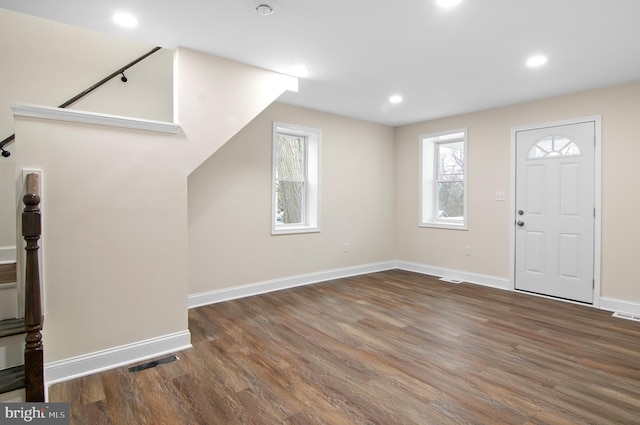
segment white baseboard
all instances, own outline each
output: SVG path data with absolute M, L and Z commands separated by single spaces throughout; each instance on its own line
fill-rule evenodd
M 511 290 L 510 279 L 486 275 L 472 273 L 433 266 L 402 261 L 396 261 L 396 268 L 403 270 L 445 278 L 459 280 L 484 286 L 506 290 Z
M 15 263 L 16 261 L 16 247 L 14 246 L 0 246 L 0 264 L 6 264 Z
M 266 281 L 229 288 L 188 295 L 188 307 L 192 308 L 275 291 L 322 282 L 329 280 L 394 269 L 400 269 L 440 277 L 445 277 L 500 289 L 510 289 L 509 279 L 476 274 L 402 261 L 391 261 L 346 268 L 336 269 Z
M 506 278 L 480 274 L 404 261 L 392 261 L 339 269 L 283 278 L 218 290 L 189 295 L 188 300 L 188 307 L 192 308 L 265 293 L 305 285 L 346 277 L 388 270 L 397 269 L 456 280 L 504 290 L 512 290 L 511 282 Z M 599 308 L 604 310 L 624 312 L 634 314 L 640 314 L 640 303 L 612 298 L 601 297 Z
M 394 261 L 389 262 L 376 263 L 353 267 L 343 268 L 301 275 L 293 276 L 250 284 L 234 287 L 194 294 L 188 296 L 188 307 L 192 308 L 270 292 L 336 279 L 388 270 L 396 268 Z
M 621 312 L 628 313 L 636 315 L 640 315 L 640 303 L 623 300 L 612 298 L 604 297 L 600 297 L 600 308 L 604 310 L 616 312 Z
M 24 334 L 18 334 L 0 338 L 0 370 L 17 366 L 24 364 L 25 336 Z
M 7 284 L 0 284 L 0 320 L 12 319 L 20 317 L 19 313 L 18 300 L 18 292 L 16 283 L 9 283 Z
M 44 365 L 45 382 L 47 386 L 57 383 L 92 374 L 141 361 L 191 348 L 191 333 L 187 330 L 133 343 L 76 357 L 48 363 Z
M 19 389 L 4 394 L 0 394 L 0 403 L 24 403 L 26 400 L 26 396 L 25 389 Z

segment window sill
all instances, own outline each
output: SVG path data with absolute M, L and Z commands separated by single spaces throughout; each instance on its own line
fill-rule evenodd
M 467 227 L 465 223 L 460 223 L 456 224 L 452 223 L 432 222 L 428 222 L 430 223 L 419 223 L 419 227 L 428 228 L 439 228 L 443 229 L 462 230 L 466 231 Z
M 273 228 L 271 234 L 274 235 L 299 234 L 310 233 L 320 233 L 320 227 L 298 226 L 291 226 L 293 227 L 277 228 Z

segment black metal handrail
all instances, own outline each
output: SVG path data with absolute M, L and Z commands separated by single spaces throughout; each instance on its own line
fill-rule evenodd
M 95 84 L 58 106 L 60 108 L 65 108 L 71 105 L 80 99 L 101 86 L 113 78 L 121 74 L 123 82 L 126 82 L 126 77 L 124 77 L 124 72 L 157 51 L 161 49 L 161 47 L 154 47 L 150 51 L 124 66 L 115 71 Z M 0 142 L 0 149 L 2 157 L 10 157 L 10 152 L 5 150 L 4 147 L 15 139 L 15 133 L 1 141 Z

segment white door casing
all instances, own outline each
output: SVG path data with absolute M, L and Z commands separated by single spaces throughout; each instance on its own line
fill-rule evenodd
M 512 204 L 512 280 L 514 289 L 597 305 L 599 304 L 599 246 L 599 219 L 596 215 L 599 205 L 599 131 L 599 117 L 532 126 L 512 130 L 512 184 L 513 191 Z

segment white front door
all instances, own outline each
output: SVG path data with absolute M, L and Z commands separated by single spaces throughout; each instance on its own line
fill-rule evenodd
M 595 162 L 595 121 L 588 121 L 579 123 L 516 131 L 515 143 L 516 147 L 515 240 L 515 289 L 586 303 L 593 303 L 594 290 Z

